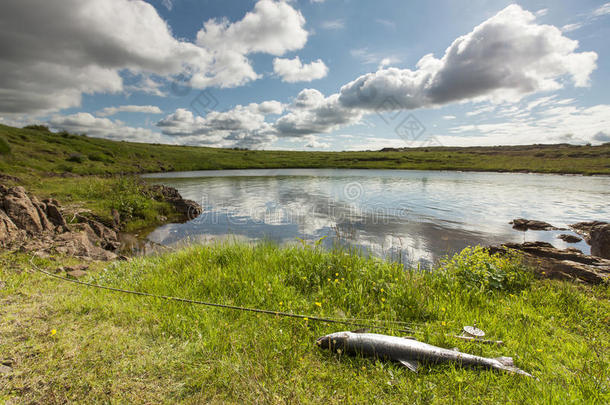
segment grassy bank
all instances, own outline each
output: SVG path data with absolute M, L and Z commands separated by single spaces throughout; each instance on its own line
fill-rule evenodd
M 535 375 L 539 380 L 482 370 L 462 369 L 447 365 L 423 367 L 418 375 L 394 364 L 366 359 L 330 355 L 315 348 L 315 338 L 341 328 L 300 320 L 205 308 L 84 288 L 26 271 L 30 262 L 22 255 L 2 255 L 0 299 L 0 360 L 11 364 L 13 373 L 0 376 L 0 400 L 16 399 L 23 402 L 61 403 L 67 401 L 86 403 L 106 401 L 164 403 L 176 402 L 281 403 L 285 402 L 326 403 L 445 403 L 452 401 L 473 403 L 542 402 L 607 403 L 610 399 L 610 341 L 608 287 L 592 287 L 563 282 L 534 279 L 516 260 L 491 257 L 481 250 L 465 251 L 434 272 L 405 271 L 398 265 L 343 252 L 326 252 L 312 248 L 281 248 L 271 245 L 220 245 L 208 247 L 195 247 L 171 254 L 97 266 L 85 279 L 109 285 L 155 293 L 263 308 L 337 317 L 396 319 L 412 323 L 417 338 L 444 347 L 456 347 L 465 352 L 489 356 L 514 356 L 517 366 Z M 506 341 L 503 347 L 480 345 L 450 338 L 463 327 L 476 322 L 492 338 Z M 36 259 L 37 265 L 52 270 L 64 261 Z

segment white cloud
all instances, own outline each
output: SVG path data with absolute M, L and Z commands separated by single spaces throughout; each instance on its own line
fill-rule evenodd
M 273 126 L 265 121 L 265 116 L 273 114 L 281 114 L 283 110 L 282 104 L 276 101 L 267 101 L 259 104 L 252 103 L 246 106 L 239 105 L 226 112 L 211 111 L 205 117 L 197 116 L 185 109 L 178 109 L 172 114 L 157 123 L 164 134 L 180 138 L 180 142 L 195 145 L 204 145 L 222 147 L 240 147 L 255 148 L 267 146 L 277 139 Z
M 82 94 L 119 92 L 123 90 L 123 82 L 119 72 L 125 69 L 135 74 L 146 73 L 168 75 L 180 72 L 186 65 L 194 70 L 205 69 L 212 61 L 209 52 L 193 44 L 174 39 L 166 23 L 159 16 L 153 6 L 143 1 L 113 0 L 59 0 L 53 1 L 22 0 L 0 2 L 0 48 L 4 51 L 0 64 L 0 112 L 11 113 L 43 113 L 80 105 Z
M 288 137 L 296 137 L 329 132 L 340 127 L 356 123 L 362 118 L 362 112 L 358 110 L 344 108 L 338 101 L 338 94 L 327 97 L 315 89 L 305 89 L 298 94 L 287 114 L 279 118 L 274 124 L 279 136 Z
M 455 115 L 446 115 L 442 117 L 444 120 L 453 120 L 457 118 Z
M 537 17 L 541 17 L 547 15 L 549 10 L 548 8 L 543 8 L 545 9 L 541 9 L 535 12 L 535 14 Z
M 375 22 L 389 29 L 395 30 L 396 28 L 396 23 L 392 21 L 385 19 L 379 19 L 379 18 L 375 20 Z
M 582 20 L 574 23 L 567 24 L 562 27 L 562 31 L 567 32 L 575 31 L 604 17 L 610 14 L 610 3 L 606 3 L 601 6 L 587 14 Z
M 97 113 L 98 116 L 103 117 L 111 116 L 116 114 L 120 112 L 143 113 L 154 114 L 160 114 L 162 113 L 161 109 L 157 106 L 147 105 L 122 105 L 124 106 L 111 107 L 107 107 Z
M 496 107 L 495 105 L 488 105 L 486 106 L 482 106 L 471 111 L 466 112 L 466 115 L 470 117 L 470 116 L 474 116 L 493 111 Z
M 153 79 L 150 76 L 144 75 L 135 83 L 124 88 L 127 93 L 132 92 L 149 94 L 160 97 L 165 97 L 167 94 L 162 90 L 163 84 L 160 82 Z
M 579 107 L 567 105 L 560 100 L 556 102 L 546 100 L 542 105 L 547 105 L 535 113 L 521 113 L 516 116 L 507 115 L 509 120 L 501 122 L 492 122 L 477 124 L 460 125 L 451 129 L 453 135 L 437 136 L 444 145 L 456 145 L 460 146 L 479 145 L 552 143 L 566 142 L 583 144 L 588 142 L 597 143 L 604 142 L 601 134 L 607 133 L 610 126 L 610 105 L 598 105 L 591 107 Z
M 331 20 L 323 21 L 320 26 L 324 29 L 329 30 L 339 30 L 345 28 L 345 21 L 342 19 L 338 19 L 334 20 Z
M 308 148 L 325 149 L 330 148 L 331 145 L 328 143 L 318 141 L 318 137 L 311 135 L 309 135 L 304 137 L 304 138 L 307 142 L 305 145 L 306 148 Z
M 350 54 L 355 58 L 359 59 L 363 64 L 375 64 L 379 66 L 384 67 L 388 65 L 400 62 L 400 58 L 396 56 L 392 55 L 383 55 L 380 53 L 371 51 L 367 48 L 359 48 L 350 50 Z
M 309 82 L 313 80 L 320 79 L 326 76 L 328 72 L 328 68 L 323 61 L 319 59 L 308 64 L 303 64 L 298 56 L 293 59 L 274 58 L 273 63 L 274 73 L 281 77 L 282 81 L 291 83 L 298 82 Z
M 593 11 L 592 15 L 596 17 L 599 17 L 604 16 L 610 14 L 610 3 L 606 3 L 601 6 Z
M 82 94 L 113 93 L 124 91 L 145 91 L 162 96 L 158 83 L 150 79 L 150 74 L 165 78 L 184 73 L 192 86 L 200 88 L 209 86 L 234 87 L 259 78 L 246 56 L 252 53 L 267 53 L 278 56 L 303 47 L 308 37 L 303 16 L 285 1 L 259 0 L 251 11 L 240 20 L 232 23 L 226 20 L 208 20 L 197 36 L 197 44 L 175 38 L 166 23 L 151 4 L 141 0 L 56 0 L 52 1 L 21 0 L 0 2 L 0 48 L 2 52 L 0 63 L 0 113 L 26 113 L 43 114 L 80 105 Z M 121 74 L 126 73 L 143 77 L 142 83 L 125 88 Z
M 162 3 L 170 12 L 173 8 L 173 0 L 162 0 Z
M 576 86 L 587 86 L 591 72 L 596 68 L 597 53 L 591 52 L 575 53 L 578 42 L 565 37 L 557 27 L 536 24 L 534 15 L 517 5 L 511 5 L 477 27 L 470 33 L 455 40 L 440 60 L 429 54 L 420 59 L 416 70 L 402 69 L 384 69 L 362 76 L 341 88 L 339 101 L 346 107 L 373 110 L 411 109 L 441 105 L 456 101 L 493 100 L 517 100 L 525 95 L 539 91 L 554 90 L 562 87 L 561 78 L 570 77 Z
M 225 19 L 219 20 L 208 20 L 197 34 L 196 44 L 210 51 L 214 57 L 215 63 L 206 71 L 200 71 L 193 74 L 190 84 L 200 88 L 211 86 L 230 87 L 242 85 L 260 77 L 254 70 L 246 55 L 256 53 L 264 53 L 279 56 L 289 51 L 301 49 L 307 41 L 308 33 L 304 28 L 305 20 L 300 12 L 284 1 L 268 0 L 259 0 L 256 4 L 253 11 L 249 12 L 240 20 L 232 23 Z
M 583 25 L 584 27 L 584 23 L 573 23 L 571 24 L 567 24 L 565 25 L 561 28 L 563 32 L 569 32 L 574 31 L 581 28 Z
M 383 69 L 393 64 L 400 62 L 401 61 L 397 58 L 393 57 L 387 57 L 385 58 L 384 58 L 379 62 L 378 69 L 379 70 Z
M 98 118 L 88 113 L 80 113 L 64 116 L 55 116 L 50 119 L 49 124 L 51 128 L 63 130 L 73 133 L 84 133 L 90 136 L 116 140 L 122 140 L 135 142 L 152 143 L 167 142 L 160 134 L 145 128 L 138 128 L 127 126 L 122 122 L 118 120 L 113 120 L 106 118 Z

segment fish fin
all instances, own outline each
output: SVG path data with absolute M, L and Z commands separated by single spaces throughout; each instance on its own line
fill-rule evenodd
M 352 331 L 352 333 L 365 333 L 369 332 L 369 329 L 365 328 L 362 328 Z
M 498 361 L 502 364 L 502 365 L 512 367 L 514 367 L 514 362 L 512 357 L 498 357 L 494 359 Z
M 411 360 L 399 359 L 398 362 L 402 364 L 402 365 L 406 367 L 410 370 L 416 373 L 418 372 L 419 363 L 415 360 Z

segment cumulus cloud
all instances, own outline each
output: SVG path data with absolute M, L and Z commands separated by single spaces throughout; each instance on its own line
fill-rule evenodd
M 124 69 L 137 73 L 145 72 L 166 75 L 177 73 L 186 65 L 195 70 L 206 67 L 212 60 L 208 51 L 193 44 L 175 39 L 152 5 L 142 1 L 116 0 L 61 0 L 53 1 L 22 0 L 0 2 L 0 49 L 4 50 L 0 64 L 0 112 L 15 113 L 45 112 L 79 106 L 82 93 L 115 92 L 123 91 L 123 83 L 119 72 Z
M 224 147 L 241 147 L 254 148 L 267 146 L 277 139 L 275 130 L 265 119 L 267 115 L 281 114 L 283 110 L 283 105 L 276 101 L 267 101 L 259 104 L 253 103 L 246 106 L 238 105 L 227 112 L 211 111 L 204 117 L 194 115 L 191 111 L 184 109 L 178 109 L 172 114 L 157 123 L 165 135 L 180 138 L 181 143 L 196 145 L 206 145 Z
M 180 74 L 186 75 L 193 86 L 201 88 L 209 86 L 229 87 L 237 86 L 258 78 L 246 56 L 252 53 L 267 53 L 278 56 L 303 47 L 307 40 L 308 33 L 304 28 L 305 18 L 285 1 L 259 0 L 252 11 L 236 22 L 209 20 L 198 33 L 196 44 L 175 38 L 166 23 L 151 4 L 141 0 L 58 0 L 52 1 L 20 0 L 0 2 L 0 48 L 2 52 L 0 63 L 0 113 L 46 113 L 80 105 L 82 94 L 105 93 L 142 90 L 162 95 L 157 82 L 147 79 L 141 84 L 125 90 L 121 74 L 125 72 L 146 77 L 153 75 L 165 78 Z
M 325 77 L 328 73 L 328 69 L 324 62 L 319 59 L 308 64 L 303 64 L 298 56 L 292 59 L 275 58 L 273 62 L 274 73 L 281 77 L 283 81 L 291 83 L 300 82 L 308 82 Z
M 157 106 L 149 105 L 122 105 L 124 106 L 111 107 L 107 107 L 97 113 L 98 116 L 105 117 L 114 115 L 120 112 L 130 112 L 154 114 L 160 114 L 162 113 L 161 109 Z
M 122 121 L 95 117 L 88 113 L 80 113 L 64 116 L 54 116 L 48 122 L 51 128 L 67 131 L 73 133 L 84 133 L 90 136 L 116 140 L 123 140 L 135 142 L 150 143 L 167 143 L 160 134 L 145 128 L 139 128 L 127 126 Z
M 247 57 L 248 54 L 263 53 L 279 56 L 289 51 L 301 49 L 307 41 L 308 33 L 304 28 L 305 20 L 300 12 L 284 1 L 268 0 L 259 0 L 256 4 L 253 11 L 248 13 L 240 20 L 232 23 L 225 19 L 218 20 L 214 19 L 208 20 L 197 34 L 196 44 L 213 52 L 215 62 L 210 70 L 196 72 L 192 77 L 191 83 L 198 87 L 217 86 L 224 87 L 240 85 L 260 77 L 254 71 Z
M 340 127 L 356 123 L 362 118 L 362 112 L 356 109 L 351 109 L 343 107 L 338 100 L 339 96 L 337 93 L 326 98 L 320 91 L 313 89 L 306 89 L 300 92 L 289 109 L 290 111 L 285 115 L 279 118 L 274 124 L 279 136 L 286 137 L 296 137 L 329 132 Z
M 560 30 L 553 26 L 535 24 L 535 15 L 516 5 L 511 5 L 478 26 L 471 32 L 455 40 L 439 60 L 431 54 L 426 55 L 416 64 L 416 70 L 391 68 L 364 75 L 341 88 L 339 101 L 346 107 L 373 110 L 411 109 L 436 106 L 458 101 L 479 100 L 517 100 L 526 95 L 538 91 L 555 90 L 562 87 L 561 79 L 568 76 L 576 86 L 587 86 L 591 72 L 596 68 L 597 53 L 591 52 L 576 53 L 578 42 L 563 36 Z

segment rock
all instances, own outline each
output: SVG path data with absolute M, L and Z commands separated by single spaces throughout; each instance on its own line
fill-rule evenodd
M 515 243 L 507 243 L 501 246 L 490 247 L 490 253 L 505 253 L 511 250 L 516 250 L 522 253 L 524 261 L 529 265 L 535 269 L 540 276 L 548 278 L 574 280 L 594 284 L 607 283 L 610 279 L 610 260 L 584 254 L 576 249 L 560 250 L 545 242 L 526 242 L 521 244 Z
M 567 234 L 561 234 L 556 237 L 568 243 L 577 243 L 583 240 L 581 238 L 573 235 Z
M 590 236 L 591 254 L 597 256 L 607 259 L 610 259 L 610 224 L 599 224 L 592 227 L 590 232 Z
M 558 228 L 546 222 L 535 220 L 531 220 L 519 218 L 508 223 L 513 225 L 513 229 L 524 231 L 531 230 L 558 230 L 563 228 Z
M 196 201 L 184 199 L 175 188 L 163 185 L 151 185 L 149 188 L 153 198 L 159 201 L 163 201 L 171 203 L 177 211 L 183 215 L 186 220 L 191 220 L 199 216 L 203 212 L 201 207 Z
M 79 265 L 71 266 L 67 266 L 63 269 L 67 272 L 70 271 L 84 271 L 89 269 L 89 265 L 83 264 L 77 264 Z
M 570 225 L 569 226 L 572 230 L 581 235 L 587 243 L 590 243 L 590 233 L 593 227 L 600 225 L 604 225 L 608 223 L 600 221 L 588 221 L 586 222 L 581 222 Z
M 12 368 L 6 365 L 2 364 L 0 364 L 0 374 L 9 374 L 13 372 Z
M 21 231 L 19 229 L 7 215 L 4 210 L 0 209 L 0 244 L 3 245 L 16 239 L 20 236 L 23 237 L 23 234 L 19 235 Z
M 36 199 L 30 199 L 26 193 L 24 188 L 20 186 L 9 188 L 3 186 L 0 189 L 0 205 L 6 214 L 18 228 L 23 230 L 31 235 L 48 231 L 53 229 L 44 212 L 44 205 Z
M 72 271 L 68 271 L 65 273 L 69 276 L 78 279 L 88 274 L 85 271 L 81 270 L 70 270 Z
M 72 225 L 72 231 L 58 235 L 55 240 L 55 248 L 59 253 L 98 260 L 115 260 L 116 254 L 103 248 L 103 242 L 88 224 L 79 223 Z
M 68 229 L 68 225 L 59 208 L 59 204 L 56 200 L 52 199 L 47 199 L 42 202 L 46 204 L 46 214 L 51 223 L 63 229 Z

